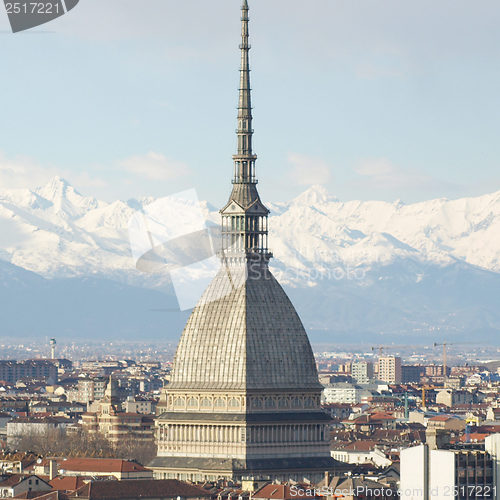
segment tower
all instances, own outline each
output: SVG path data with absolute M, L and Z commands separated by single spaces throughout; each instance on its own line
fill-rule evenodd
M 255 167 L 257 157 L 253 152 L 253 137 L 249 57 L 249 4 L 244 0 L 242 7 L 242 34 L 237 136 L 237 153 L 233 156 L 234 166 L 231 196 L 221 211 L 222 229 L 221 268 L 193 311 L 184 329 L 175 357 L 170 383 L 166 388 L 164 411 L 156 420 L 158 455 L 149 465 L 157 478 L 173 478 L 196 481 L 224 478 L 238 480 L 248 477 L 259 479 L 320 481 L 326 471 L 340 470 L 339 464 L 330 457 L 328 429 L 329 416 L 321 411 L 320 402 L 322 387 L 319 382 L 313 353 L 303 326 L 292 304 L 270 271 L 268 265 L 272 255 L 268 248 L 268 211 L 258 195 Z
M 394 384 L 401 383 L 402 379 L 402 362 L 400 357 L 390 356 L 384 356 L 379 358 L 379 367 L 378 378 L 383 381 L 389 383 Z
M 57 339 L 53 338 L 49 341 L 51 352 L 51 359 L 54 360 L 56 359 L 56 340 Z

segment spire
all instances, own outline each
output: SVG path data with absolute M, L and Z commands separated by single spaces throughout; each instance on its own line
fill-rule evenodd
M 255 183 L 255 161 L 257 157 L 253 155 L 252 144 L 253 137 L 250 74 L 250 69 L 249 52 L 251 47 L 249 43 L 249 9 L 247 0 L 243 0 L 241 22 L 242 20 L 242 41 L 240 46 L 241 54 L 240 81 L 238 111 L 238 123 L 237 134 L 238 140 L 237 153 L 234 157 L 235 163 L 235 183 Z
M 262 204 L 256 187 L 255 164 L 257 157 L 253 152 L 252 143 L 253 137 L 249 53 L 250 49 L 249 38 L 249 9 L 247 0 L 243 0 L 241 21 L 242 25 L 242 40 L 240 45 L 241 55 L 237 137 L 238 141 L 237 152 L 233 157 L 234 166 L 233 188 L 227 205 L 221 210 L 222 218 L 222 248 L 226 261 L 233 258 L 239 262 L 243 259 L 260 259 L 265 265 L 272 256 L 268 248 L 268 218 L 269 210 Z

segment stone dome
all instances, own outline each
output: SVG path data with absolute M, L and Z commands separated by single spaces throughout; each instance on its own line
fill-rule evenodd
M 169 387 L 173 389 L 206 390 L 275 390 L 279 391 L 320 389 L 314 356 L 306 333 L 298 314 L 284 291 L 267 267 L 263 266 L 249 275 L 247 266 L 227 266 L 223 265 L 191 314 L 183 333 L 176 353 L 171 381 Z

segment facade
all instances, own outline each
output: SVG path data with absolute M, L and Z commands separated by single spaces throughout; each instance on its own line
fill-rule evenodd
M 378 377 L 380 380 L 390 384 L 397 384 L 401 383 L 402 379 L 402 366 L 400 357 L 390 356 L 379 357 L 379 366 Z
M 485 449 L 490 455 L 492 459 L 493 463 L 493 482 L 495 489 L 493 500 L 500 500 L 500 434 L 494 434 L 489 436 L 485 440 Z
M 117 394 L 118 390 L 115 379 L 110 378 L 103 399 L 92 406 L 92 412 L 88 412 L 82 415 L 82 420 L 81 424 L 84 431 L 91 433 L 99 433 L 106 437 L 110 442 L 115 443 L 125 440 L 134 440 L 138 442 L 151 442 L 153 439 L 153 426 L 154 422 L 152 416 L 136 413 L 130 413 L 122 410 L 120 400 Z
M 401 455 L 401 497 L 410 500 L 442 500 L 452 498 L 459 500 L 467 500 L 475 498 L 498 500 L 497 491 L 497 484 L 498 457 L 495 453 L 498 448 L 500 435 L 495 435 L 483 450 L 479 446 L 460 449 L 444 449 L 431 450 L 426 444 L 402 450 Z
M 438 391 L 436 398 L 436 403 L 444 405 L 448 407 L 453 407 L 457 405 L 468 404 L 476 403 L 476 399 L 473 393 L 464 390 L 462 391 L 458 391 L 451 389 L 446 389 Z
M 428 419 L 427 424 L 427 429 L 435 429 L 449 431 L 461 431 L 465 430 L 466 424 L 465 420 L 458 418 L 446 415 L 437 415 Z
M 52 488 L 46 481 L 35 475 L 27 475 L 14 474 L 10 475 L 6 475 L 0 476 L 0 497 L 5 498 L 14 497 L 23 494 L 28 494 L 25 498 L 29 498 L 30 493 L 50 491 Z
M 33 465 L 39 457 L 35 454 L 24 452 L 11 453 L 7 452 L 3 452 L 0 456 L 0 469 L 3 474 L 20 474 L 24 472 L 29 466 Z
M 153 414 L 154 414 L 155 410 L 155 405 L 154 401 L 135 397 L 129 396 L 126 400 L 122 405 L 123 408 L 126 413 Z
M 88 378 L 82 379 L 78 381 L 78 391 L 76 396 L 76 400 L 87 404 L 97 400 L 101 400 L 104 396 L 108 381 L 107 377 L 96 377 L 94 378 Z
M 373 379 L 374 375 L 373 363 L 368 361 L 359 361 L 357 362 L 353 362 L 351 366 L 351 375 L 354 380 L 359 384 L 367 384 Z
M 46 360 L 32 360 L 22 361 L 0 360 L 0 380 L 14 384 L 20 380 L 25 379 L 32 379 L 49 381 L 53 383 L 57 382 L 58 371 L 56 366 L 53 362 Z
M 324 388 L 323 393 L 322 400 L 324 404 L 341 403 L 347 403 L 353 405 L 361 403 L 363 399 L 366 399 L 372 396 L 372 392 L 354 384 L 346 383 L 338 383 L 334 384 L 330 384 Z
M 402 384 L 413 383 L 419 383 L 425 371 L 425 367 L 418 365 L 402 365 Z
M 44 459 L 40 463 L 36 463 L 33 469 L 36 475 L 47 476 L 53 478 L 59 474 L 69 477 L 88 477 L 108 479 L 114 478 L 118 480 L 134 480 L 152 479 L 152 471 L 133 461 L 118 459 L 96 458 L 67 458 L 63 459 Z
M 333 447 L 331 451 L 332 457 L 339 461 L 357 465 L 371 463 L 380 468 L 384 468 L 390 466 L 393 462 L 387 458 L 386 454 L 374 444 L 368 441 L 353 442 L 340 447 Z
M 284 480 L 320 479 L 326 470 L 334 469 L 338 464 L 330 457 L 328 431 L 329 416 L 321 410 L 321 390 L 314 358 L 305 330 L 292 304 L 267 267 L 272 255 L 268 248 L 268 210 L 263 204 L 258 193 L 252 142 L 253 137 L 249 57 L 249 21 L 247 0 L 243 1 L 242 12 L 241 74 L 237 130 L 238 146 L 234 161 L 233 189 L 228 202 L 222 210 L 222 231 L 221 268 L 189 318 L 178 347 L 167 392 L 161 404 L 162 413 L 157 420 L 158 457 L 149 465 L 157 478 L 176 478 L 196 481 L 223 478 L 239 480 L 248 477 Z

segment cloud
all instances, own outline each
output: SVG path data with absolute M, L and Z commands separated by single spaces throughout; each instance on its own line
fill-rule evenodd
M 27 157 L 16 157 L 10 158 L 0 151 L 0 187 L 6 189 L 33 189 L 45 185 L 52 179 L 57 176 L 63 177 L 79 188 L 105 188 L 109 185 L 105 180 L 86 171 L 79 171 L 57 168 L 53 166 L 44 166 Z
M 0 189 L 34 189 L 45 185 L 57 176 L 61 177 L 69 181 L 75 188 L 106 200 L 113 200 L 117 198 L 125 199 L 141 195 L 146 196 L 158 192 L 158 187 L 163 182 L 183 177 L 189 173 L 189 169 L 186 164 L 178 161 L 171 160 L 159 153 L 151 152 L 145 155 L 134 156 L 107 164 L 96 164 L 81 168 L 71 167 L 62 168 L 55 165 L 46 165 L 30 158 L 21 156 L 9 157 L 0 150 Z
M 45 168 L 28 158 L 21 157 L 8 158 L 0 151 L 0 186 L 3 188 L 32 188 L 44 184 L 53 177 L 61 173 L 52 168 Z
M 413 191 L 423 190 L 430 191 L 441 189 L 455 189 L 459 187 L 452 183 L 441 180 L 421 172 L 409 169 L 402 168 L 394 164 L 389 160 L 384 158 L 366 160 L 354 169 L 360 178 L 362 184 L 368 183 L 371 187 L 388 190 L 398 190 L 409 189 Z
M 124 160 L 119 164 L 124 168 L 131 173 L 149 180 L 158 181 L 167 181 L 181 177 L 189 173 L 189 168 L 185 163 L 169 159 L 160 153 L 150 152 L 142 156 L 134 156 Z
M 331 178 L 331 167 L 322 159 L 296 153 L 290 153 L 288 156 L 288 161 L 292 166 L 290 173 L 293 182 L 299 185 L 306 186 L 317 184 L 322 185 L 328 183 Z
M 90 174 L 89 172 L 81 172 L 76 175 L 72 175 L 68 174 L 65 178 L 71 178 L 72 182 L 74 182 L 76 186 L 78 186 L 81 188 L 91 188 L 104 189 L 108 187 L 109 183 L 103 179 Z

